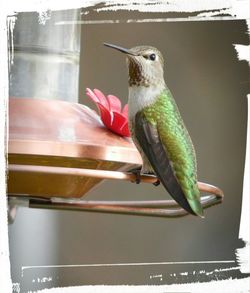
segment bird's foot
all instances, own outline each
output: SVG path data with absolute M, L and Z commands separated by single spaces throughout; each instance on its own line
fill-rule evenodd
M 152 184 L 155 186 L 159 186 L 161 182 L 160 181 L 158 178 L 157 181 Z
M 155 186 L 156 186 L 160 185 L 161 181 L 157 178 L 157 179 L 158 180 L 153 183 L 151 183 Z M 155 173 L 151 172 L 147 172 L 143 174 L 146 174 L 144 175 L 155 176 Z
M 141 174 L 141 168 L 138 168 L 130 170 L 131 173 L 135 175 L 135 181 L 133 181 L 137 184 L 140 184 L 141 182 L 141 175 L 150 176 L 154 176 L 156 175 L 152 172 L 143 172 L 145 173 Z M 151 183 L 155 186 L 156 186 L 160 185 L 161 181 L 157 178 L 157 179 L 158 180 L 153 183 Z
M 141 168 L 138 168 L 130 170 L 131 173 L 135 175 L 135 181 L 134 181 L 136 184 L 140 184 L 141 180 Z

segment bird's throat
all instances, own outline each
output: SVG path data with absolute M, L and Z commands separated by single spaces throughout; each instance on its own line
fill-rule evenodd
M 129 87 L 129 99 L 128 103 L 129 107 L 129 118 L 132 120 L 138 111 L 142 111 L 144 108 L 152 105 L 156 102 L 159 97 L 161 93 L 165 88 L 165 86 L 164 85 L 152 86 L 144 87 L 146 86 L 138 86 L 134 85 Z
M 130 61 L 129 64 L 129 85 L 130 87 L 135 86 L 141 86 L 148 87 L 150 86 L 150 82 L 148 78 L 143 74 L 143 70 L 142 65 L 138 62 L 134 61 Z

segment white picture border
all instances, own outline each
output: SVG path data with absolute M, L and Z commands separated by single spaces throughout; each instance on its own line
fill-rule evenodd
M 0 102 L 0 292 L 12 292 L 12 286 L 10 270 L 7 213 L 6 182 L 6 164 L 8 133 L 8 119 L 7 115 L 8 111 L 8 88 L 9 86 L 8 75 L 9 62 L 13 61 L 8 54 L 8 40 L 7 28 L 13 31 L 16 17 L 15 16 L 17 12 L 37 11 L 40 23 L 45 22 L 48 17 L 48 11 L 82 8 L 86 8 L 92 6 L 102 3 L 98 11 L 116 11 L 120 9 L 134 10 L 138 10 L 142 12 L 196 12 L 197 16 L 190 18 L 175 19 L 178 21 L 187 21 L 191 20 L 201 21 L 230 19 L 232 20 L 245 19 L 247 23 L 249 32 L 249 0 L 212 0 L 208 1 L 200 0 L 175 0 L 167 1 L 161 0 L 157 1 L 151 5 L 145 5 L 150 1 L 140 0 L 103 0 L 78 0 L 70 1 L 64 0 L 60 1 L 52 0 L 12 0 L 5 3 L 1 2 L 0 11 L 0 91 L 1 95 Z M 249 210 L 250 206 L 249 201 L 250 190 L 249 186 L 250 178 L 250 169 L 249 165 L 250 159 L 250 123 L 248 118 L 247 143 L 243 190 L 242 207 L 239 234 L 239 238 L 245 242 L 245 247 L 237 250 L 237 255 L 240 266 L 241 273 L 249 273 Z M 136 286 L 136 292 L 161 292 L 166 291 L 183 292 L 183 290 L 190 292 L 221 292 L 222 287 L 224 292 L 245 292 L 244 290 L 249 288 L 249 278 L 236 280 L 212 281 L 208 283 L 199 283 L 153 286 Z M 84 292 L 117 292 L 135 292 L 135 286 L 83 286 L 79 287 L 55 288 L 41 290 L 40 292 Z M 244 60 L 249 62 L 249 47 L 241 44 L 234 44 L 239 60 Z M 165 19 L 154 20 L 147 19 L 143 20 L 129 20 L 134 22 L 165 21 L 169 21 Z M 230 16 L 225 17 L 219 16 L 222 13 Z M 250 109 L 248 102 L 248 114 Z

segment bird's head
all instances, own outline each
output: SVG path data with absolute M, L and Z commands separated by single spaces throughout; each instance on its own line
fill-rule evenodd
M 128 69 L 129 75 L 129 86 L 143 86 L 147 87 L 152 86 L 156 86 L 164 84 L 164 70 L 163 72 L 164 61 L 163 57 L 160 51 L 154 47 L 148 46 L 138 46 L 128 49 L 118 46 L 106 43 L 104 45 L 115 49 L 126 54 L 127 58 Z

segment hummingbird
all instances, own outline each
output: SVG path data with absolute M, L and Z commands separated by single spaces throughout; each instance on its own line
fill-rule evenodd
M 134 143 L 141 155 L 143 163 L 141 170 L 141 174 L 155 174 L 158 178 L 166 190 L 181 207 L 191 214 L 203 217 L 203 209 L 200 200 L 200 194 L 197 183 L 197 166 L 195 150 L 192 141 L 181 116 L 177 105 L 173 97 L 164 80 L 164 59 L 162 54 L 157 48 L 150 46 L 137 46 L 129 49 L 108 43 L 104 43 L 105 46 L 110 47 L 126 54 L 126 58 L 128 70 L 128 119 L 131 136 Z

